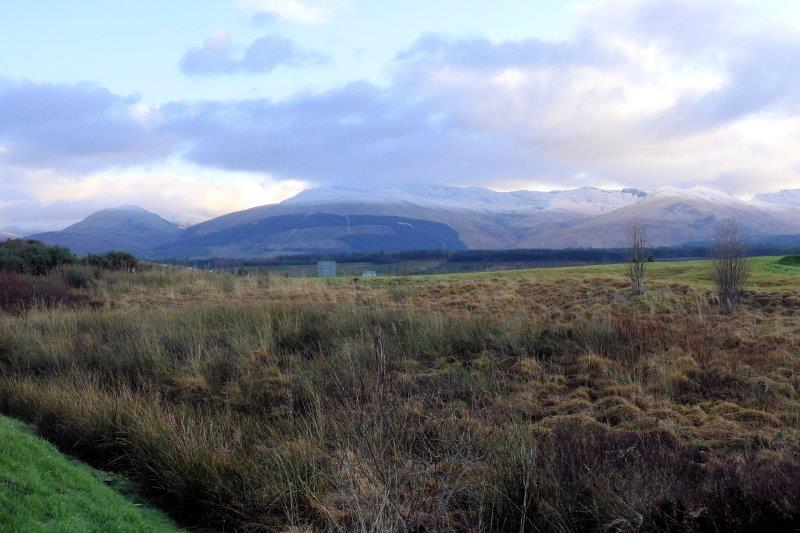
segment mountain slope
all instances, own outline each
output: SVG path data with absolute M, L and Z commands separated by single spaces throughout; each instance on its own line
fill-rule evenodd
M 96 212 L 79 222 L 60 231 L 35 234 L 29 237 L 49 244 L 64 246 L 78 254 L 99 253 L 114 250 L 124 250 L 136 254 L 142 254 L 148 249 L 176 240 L 183 230 L 176 225 L 155 214 L 134 206 L 123 206 Z
M 727 218 L 735 218 L 741 223 L 748 237 L 754 240 L 770 236 L 800 233 L 800 210 L 795 206 L 763 205 L 757 202 L 746 202 L 716 189 L 698 186 L 687 189 L 663 187 L 636 203 L 593 218 L 568 228 L 532 235 L 523 241 L 524 247 L 617 247 L 626 245 L 626 226 L 634 217 L 646 220 L 649 245 L 654 246 L 680 245 L 691 241 L 709 240 L 713 238 L 717 221 Z
M 19 238 L 18 236 L 14 234 L 1 231 L 0 232 L 0 241 L 2 241 Z
M 179 212 L 173 214 L 166 219 L 183 230 L 187 228 L 208 220 L 208 217 L 206 217 L 192 213 L 183 212 Z
M 258 207 L 222 216 L 188 228 L 181 241 L 216 233 L 277 216 L 321 213 L 341 215 L 376 215 L 391 216 L 442 223 L 454 229 L 463 243 L 470 248 L 506 248 L 518 246 L 519 242 L 529 234 L 568 227 L 597 215 L 631 204 L 642 198 L 645 194 L 636 190 L 610 191 L 588 188 L 565 191 L 540 192 L 533 191 L 498 192 L 476 187 L 464 188 L 437 186 L 420 186 L 413 189 L 404 188 L 374 190 L 340 187 L 309 189 L 279 204 Z
M 266 257 L 284 254 L 407 250 L 414 249 L 464 249 L 613 247 L 626 246 L 626 227 L 633 218 L 644 218 L 647 224 L 649 246 L 668 246 L 712 239 L 717 221 L 728 217 L 740 220 L 750 240 L 763 243 L 796 242 L 800 237 L 800 190 L 760 195 L 748 202 L 716 189 L 700 186 L 684 189 L 666 186 L 649 193 L 633 189 L 607 190 L 586 187 L 574 190 L 497 192 L 480 187 L 419 186 L 377 190 L 342 187 L 309 189 L 281 203 L 248 209 L 194 224 L 183 230 L 178 225 L 139 208 L 129 206 L 101 211 L 62 231 L 33 235 L 44 242 L 66 246 L 79 253 L 124 249 L 141 256 L 157 258 L 244 257 Z
M 151 254 L 157 257 L 178 258 L 228 257 L 259 257 L 293 253 L 352 252 L 365 252 L 382 250 L 388 252 L 425 249 L 461 250 L 467 248 L 459 238 L 458 233 L 447 225 L 432 221 L 384 215 L 315 213 L 311 214 L 290 214 L 269 216 L 247 223 L 226 227 L 217 231 L 199 234 L 189 232 L 177 241 L 154 249 Z

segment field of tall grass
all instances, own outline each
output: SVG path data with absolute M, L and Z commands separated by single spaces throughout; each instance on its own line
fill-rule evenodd
M 225 530 L 464 530 L 573 531 L 788 529 L 800 519 L 800 269 L 767 258 L 754 260 L 754 283 L 737 312 L 721 315 L 702 263 L 672 263 L 653 267 L 644 296 L 632 297 L 619 267 L 592 267 L 439 277 L 315 280 L 231 276 L 199 271 L 104 272 L 75 290 L 69 305 L 31 303 L 0 314 L 0 412 L 30 422 L 52 443 L 98 467 L 122 473 L 146 488 L 146 496 L 186 526 Z

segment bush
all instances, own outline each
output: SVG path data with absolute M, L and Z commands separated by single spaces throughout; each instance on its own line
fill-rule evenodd
M 793 255 L 788 255 L 778 260 L 778 264 L 786 266 L 796 267 L 800 267 L 800 254 L 791 254 Z
M 60 266 L 75 263 L 77 258 L 66 248 L 50 246 L 34 240 L 16 239 L 0 243 L 0 273 L 13 273 L 18 274 L 45 275 Z
M 139 267 L 139 262 L 137 258 L 128 252 L 112 251 L 101 255 L 91 254 L 87 255 L 83 262 L 88 265 L 108 270 L 124 270 L 133 271 Z
M 84 289 L 90 287 L 92 280 L 92 276 L 84 269 L 76 267 L 70 267 L 64 271 L 63 277 L 66 284 L 71 287 L 77 289 Z

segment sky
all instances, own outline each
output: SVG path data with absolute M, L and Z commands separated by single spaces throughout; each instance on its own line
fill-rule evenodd
M 107 0 L 9 0 L 0 18 L 0 228 L 25 231 L 63 227 L 101 208 L 133 203 L 168 217 L 185 213 L 206 217 L 279 201 L 312 186 L 403 187 L 417 183 L 545 190 L 592 186 L 607 188 L 712 185 L 741 197 L 800 186 L 800 2 L 769 0 L 426 0 L 189 0 L 118 2 Z

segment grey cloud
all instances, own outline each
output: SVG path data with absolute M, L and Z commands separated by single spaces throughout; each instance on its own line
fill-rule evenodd
M 212 36 L 201 47 L 190 49 L 182 58 L 180 64 L 183 72 L 189 75 L 217 75 L 241 72 L 253 74 L 268 72 L 281 65 L 295 66 L 324 63 L 330 60 L 327 56 L 301 48 L 292 41 L 277 34 L 271 34 L 254 40 L 240 55 L 227 35 Z
M 627 2 L 609 0 L 588 14 L 585 27 L 599 27 L 601 31 L 610 31 L 631 39 L 642 47 L 656 45 L 679 59 L 681 66 L 720 71 L 724 78 L 722 87 L 706 94 L 683 96 L 671 107 L 652 120 L 642 121 L 642 131 L 657 137 L 681 136 L 703 132 L 755 113 L 785 106 L 796 107 L 800 100 L 800 71 L 796 66 L 800 61 L 800 33 L 777 22 L 760 19 L 751 8 L 727 0 L 654 0 Z
M 230 170 L 267 171 L 282 176 L 319 182 L 362 183 L 366 180 L 387 184 L 400 180 L 435 182 L 461 180 L 484 182 L 502 175 L 520 179 L 548 164 L 543 158 L 524 154 L 502 135 L 465 127 L 448 117 L 447 110 L 422 99 L 365 83 L 356 83 L 321 95 L 304 95 L 288 101 L 275 103 L 261 100 L 193 105 L 175 104 L 166 111 L 175 117 L 172 126 L 175 134 L 187 140 L 188 148 L 183 155 L 196 163 Z
M 747 190 L 746 182 L 766 179 L 757 169 L 763 156 L 771 161 L 771 169 L 796 174 L 796 154 L 779 160 L 722 137 L 730 145 L 715 145 L 716 137 L 694 145 L 692 135 L 712 135 L 715 129 L 765 110 L 786 118 L 798 116 L 800 37 L 797 32 L 716 23 L 711 15 L 722 10 L 723 20 L 739 17 L 720 1 L 659 0 L 627 2 L 605 2 L 603 14 L 591 13 L 573 39 L 554 43 L 533 39 L 497 42 L 487 39 L 426 35 L 396 57 L 393 77 L 386 85 L 358 82 L 321 93 L 301 93 L 282 101 L 263 99 L 233 101 L 173 102 L 158 109 L 159 121 L 146 125 L 129 117 L 133 101 L 93 86 L 38 86 L 34 84 L 0 84 L 0 145 L 9 147 L 0 164 L 49 165 L 59 170 L 82 164 L 102 166 L 163 157 L 166 152 L 207 167 L 267 173 L 279 179 L 295 178 L 323 184 L 388 184 L 404 181 L 462 184 L 557 183 L 563 187 L 611 182 L 633 186 L 709 181 L 736 191 Z M 677 88 L 677 101 L 665 111 L 648 114 L 625 101 L 627 88 L 644 87 L 646 93 L 660 88 L 643 66 L 615 44 L 622 36 L 635 51 L 649 50 L 654 41 L 678 65 L 688 64 L 724 74 L 721 88 L 701 95 Z M 195 73 L 260 72 L 291 61 L 296 47 L 277 36 L 268 36 L 238 53 L 225 37 L 191 52 L 184 58 L 183 69 Z M 506 72 L 519 70 L 519 80 L 507 84 L 501 81 Z
M 133 115 L 132 110 L 138 98 L 118 96 L 105 89 L 90 83 L 68 84 L 42 84 L 25 81 L 0 80 L 0 145 L 4 149 L 0 154 L 0 164 L 38 168 L 57 168 L 62 171 L 84 171 L 107 166 L 126 165 L 149 161 L 168 154 L 173 146 L 167 138 Z
M 721 88 L 707 94 L 682 98 L 653 121 L 646 124 L 646 128 L 664 135 L 676 136 L 701 132 L 765 110 L 796 112 L 800 99 L 800 71 L 797 67 L 800 62 L 800 35 L 789 39 L 780 40 L 767 36 L 742 38 L 737 48 L 729 53 L 733 56 L 725 67 L 726 81 Z
M 396 57 L 394 80 L 386 88 L 360 82 L 321 94 L 302 94 L 281 103 L 264 100 L 171 105 L 169 112 L 174 133 L 186 142 L 185 156 L 198 164 L 233 170 L 262 171 L 319 182 L 345 182 L 409 180 L 469 183 L 500 181 L 560 181 L 566 186 L 601 179 L 646 185 L 649 179 L 632 160 L 650 152 L 671 165 L 647 170 L 653 179 L 687 180 L 688 168 L 675 168 L 659 146 L 662 142 L 713 129 L 767 109 L 794 114 L 800 75 L 794 67 L 800 58 L 797 32 L 779 32 L 730 23 L 743 15 L 724 1 L 657 0 L 633 2 L 612 0 L 586 15 L 586 21 L 574 38 L 560 43 L 532 39 L 498 42 L 479 37 L 459 38 L 434 34 L 424 35 Z M 625 99 L 626 84 L 648 83 L 648 72 L 617 45 L 616 37 L 624 37 L 635 47 L 647 48 L 655 42 L 673 58 L 724 73 L 725 83 L 719 90 L 703 94 L 683 93 L 672 107 L 656 116 L 639 115 L 621 116 L 613 108 Z M 544 69 L 548 73 L 510 88 L 498 86 L 493 77 L 512 69 L 522 71 Z M 619 78 L 619 85 L 598 85 L 587 71 Z M 698 163 L 694 168 L 700 173 L 709 171 Z M 715 176 L 724 181 L 729 171 Z M 706 181 L 714 176 L 697 174 Z

